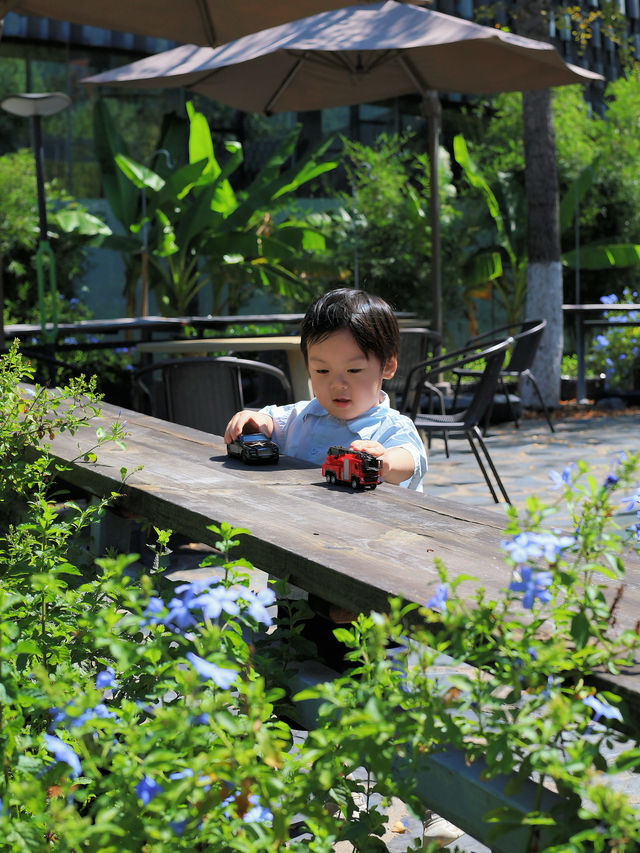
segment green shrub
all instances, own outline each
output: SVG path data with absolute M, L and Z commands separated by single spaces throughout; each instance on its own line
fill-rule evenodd
M 625 391 L 640 389 L 640 312 L 636 311 L 623 312 L 619 311 L 605 312 L 604 316 L 614 323 L 632 323 L 637 321 L 638 325 L 612 325 L 596 336 L 586 362 L 594 372 L 605 376 L 605 385 L 608 390 Z M 619 304 L 638 302 L 638 293 L 626 287 Z M 601 301 L 604 305 L 618 303 L 618 297 L 614 294 L 601 297 Z
M 5 299 L 5 323 L 41 322 L 37 307 L 37 293 L 34 257 L 39 237 L 39 229 L 34 158 L 30 151 L 24 150 L 0 156 L 0 184 L 3 188 L 2 215 L 0 219 L 0 260 L 2 264 Z M 86 250 L 86 239 L 75 234 L 62 232 L 50 223 L 50 240 L 55 257 L 58 289 L 67 299 L 73 297 L 73 281 L 84 269 Z M 61 206 L 70 207 L 83 213 L 86 209 L 72 198 L 57 181 L 45 182 L 45 196 L 50 213 Z

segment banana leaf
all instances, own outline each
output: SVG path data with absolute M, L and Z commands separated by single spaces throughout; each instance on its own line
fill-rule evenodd
M 592 245 L 580 247 L 578 254 L 574 249 L 562 254 L 562 264 L 569 268 L 575 269 L 578 262 L 580 269 L 589 270 L 602 270 L 613 268 L 635 267 L 640 265 L 640 244 L 609 244 L 607 245 Z
M 188 102 L 186 106 L 190 124 L 189 141 L 189 160 L 193 163 L 205 158 L 207 164 L 203 172 L 200 182 L 210 184 L 220 177 L 222 170 L 215 156 L 212 137 L 206 117 L 195 110 L 192 103 Z M 216 190 L 212 198 L 212 209 L 224 213 L 235 208 L 237 204 L 235 193 L 227 178 L 216 182 Z M 235 163 L 236 167 L 241 161 L 236 159 Z

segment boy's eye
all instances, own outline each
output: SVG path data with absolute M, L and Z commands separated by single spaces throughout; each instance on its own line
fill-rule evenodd
M 352 368 L 348 370 L 348 373 L 356 374 L 362 371 L 362 368 Z
M 329 370 L 325 369 L 319 369 L 319 368 L 314 371 L 318 374 L 327 374 Z

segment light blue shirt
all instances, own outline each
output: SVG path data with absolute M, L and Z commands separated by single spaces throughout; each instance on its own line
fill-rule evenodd
M 331 415 L 315 399 L 282 406 L 272 405 L 264 407 L 260 411 L 272 417 L 274 424 L 272 438 L 282 453 L 322 466 L 330 446 L 335 445 L 348 447 L 352 441 L 359 439 L 376 441 L 388 448 L 397 446 L 406 449 L 414 458 L 414 471 L 412 476 L 399 485 L 422 492 L 421 481 L 427 470 L 427 460 L 425 448 L 412 420 L 390 407 L 389 398 L 385 392 L 381 392 L 381 402 L 358 417 L 348 420 L 341 420 Z

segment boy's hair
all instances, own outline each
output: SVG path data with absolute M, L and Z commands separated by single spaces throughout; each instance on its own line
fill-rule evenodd
M 396 318 L 390 306 L 381 298 L 362 290 L 347 288 L 340 288 L 328 292 L 319 297 L 308 309 L 302 322 L 301 331 L 301 349 L 306 363 L 308 364 L 308 347 L 323 340 L 334 332 L 343 329 L 348 329 L 365 355 L 373 354 L 380 362 L 383 367 L 391 357 L 397 356 L 399 347 L 399 330 Z

